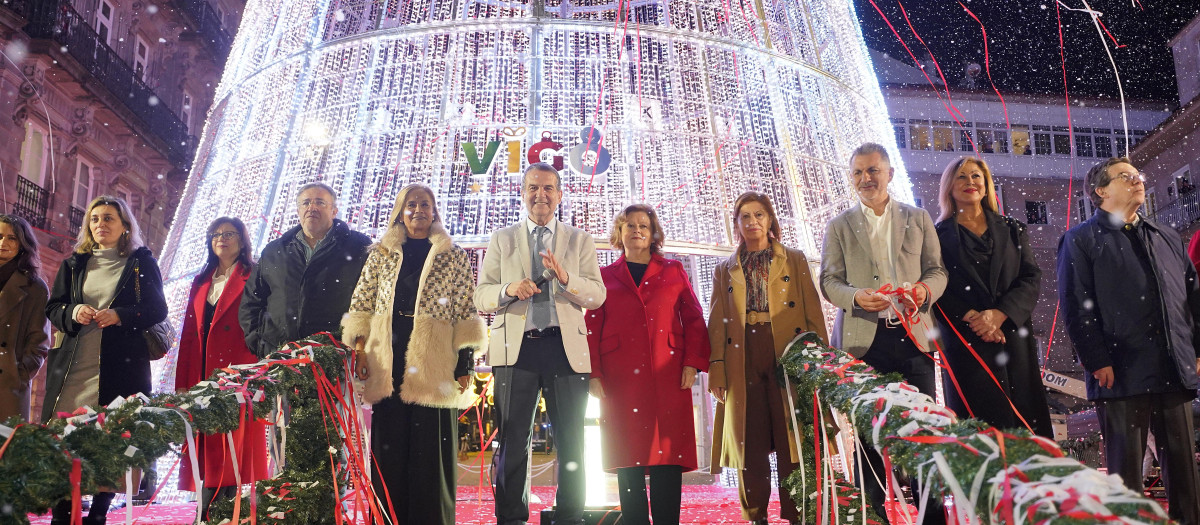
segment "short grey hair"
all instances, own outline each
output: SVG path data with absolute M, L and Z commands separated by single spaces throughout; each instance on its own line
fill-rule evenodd
M 890 166 L 890 157 L 888 152 L 884 146 L 880 144 L 872 142 L 866 142 L 854 149 L 849 158 L 849 164 L 853 164 L 854 158 L 861 155 L 869 155 L 877 152 L 886 163 Z
M 536 162 L 527 166 L 523 173 L 522 184 L 522 193 L 524 190 L 524 183 L 527 178 L 529 172 L 536 170 L 551 172 L 556 178 L 556 185 L 559 190 L 562 190 L 561 177 L 559 170 L 549 163 L 543 162 Z
M 317 188 L 324 190 L 332 197 L 332 202 L 336 207 L 337 195 L 331 186 L 321 182 L 311 182 L 305 184 L 300 187 L 297 193 L 297 204 L 299 205 L 300 196 L 306 191 L 310 189 Z

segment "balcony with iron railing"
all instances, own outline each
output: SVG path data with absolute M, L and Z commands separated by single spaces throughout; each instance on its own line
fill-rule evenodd
M 195 151 L 195 140 L 189 136 L 186 125 L 173 111 L 159 101 L 159 97 L 135 72 L 133 68 L 102 40 L 96 32 L 72 6 L 68 0 L 0 0 L 0 7 L 6 7 L 26 19 L 28 23 L 24 30 L 32 39 L 48 39 L 58 44 L 51 49 L 58 49 L 75 61 L 118 102 L 126 107 L 140 123 L 142 128 L 158 139 L 166 150 L 165 155 L 172 164 L 184 170 L 188 170 Z
M 1157 223 L 1168 225 L 1181 232 L 1185 231 L 1200 221 L 1200 192 L 1194 188 L 1182 194 L 1176 199 L 1152 211 L 1151 215 Z
M 192 19 L 194 31 L 211 49 L 216 57 L 218 66 L 223 65 L 227 58 L 233 41 L 233 35 L 226 31 L 221 20 L 206 0 L 174 0 L 174 3 L 180 7 L 182 12 Z
M 49 201 L 49 192 L 35 183 L 18 174 L 17 179 L 17 200 L 13 205 L 13 214 L 23 218 L 33 226 L 40 229 L 45 229 L 47 224 L 47 213 Z
M 77 237 L 82 227 L 85 215 L 84 210 L 71 205 L 69 209 L 68 232 L 71 237 Z

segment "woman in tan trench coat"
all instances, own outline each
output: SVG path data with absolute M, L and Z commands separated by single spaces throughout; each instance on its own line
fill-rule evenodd
M 50 325 L 45 313 L 48 294 L 47 284 L 38 276 L 39 261 L 37 241 L 30 226 L 24 219 L 11 215 L 0 215 L 0 423 L 13 416 L 20 416 L 25 422 L 30 420 L 30 387 L 33 376 L 37 374 L 46 358 L 49 348 Z
M 710 316 L 708 325 L 711 349 L 709 388 L 718 401 L 713 440 L 712 464 L 737 469 L 743 518 L 755 523 L 767 524 L 767 506 L 771 491 L 769 455 L 772 450 L 777 451 L 779 480 L 785 479 L 795 467 L 798 457 L 785 390 L 776 377 L 777 360 L 795 336 L 810 330 L 827 340 L 824 317 L 806 257 L 799 251 L 779 244 L 781 231 L 769 198 L 759 192 L 747 192 L 737 198 L 733 214 L 735 233 L 740 241 L 737 251 L 715 268 Z M 799 523 L 798 510 L 793 502 L 781 492 L 781 517 L 791 523 Z

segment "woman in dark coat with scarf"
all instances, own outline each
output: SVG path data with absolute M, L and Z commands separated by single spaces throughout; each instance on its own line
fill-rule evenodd
M 0 423 L 15 415 L 26 421 L 30 421 L 30 389 L 32 378 L 37 374 L 46 358 L 49 346 L 50 327 L 45 314 L 48 293 L 47 286 L 38 275 L 39 261 L 37 240 L 25 219 L 11 215 L 0 215 Z
M 242 294 L 253 265 L 247 230 L 242 221 L 236 218 L 221 217 L 211 222 L 205 238 L 208 256 L 206 265 L 193 281 L 186 308 L 179 345 L 175 384 L 176 390 L 187 390 L 211 376 L 214 371 L 233 365 L 254 363 L 259 360 L 248 348 L 238 318 Z M 252 414 L 246 409 L 251 405 L 242 404 L 242 425 L 227 435 L 199 436 L 197 443 L 202 482 L 201 489 L 194 488 L 194 476 L 189 461 L 181 462 L 179 485 L 180 490 L 200 491 L 199 502 L 204 520 L 208 520 L 207 509 L 215 499 L 229 499 L 237 496 L 238 485 L 269 478 L 265 424 L 259 420 L 266 414 Z M 233 455 L 229 451 L 230 436 L 233 444 Z M 233 463 L 233 456 L 237 459 L 237 472 Z
M 60 267 L 45 311 L 55 329 L 65 334 L 60 345 L 49 352 L 46 393 L 40 421 L 48 421 L 59 413 L 70 413 L 81 407 L 107 404 L 115 398 L 151 392 L 150 357 L 143 331 L 166 319 L 167 312 L 158 263 L 143 243 L 138 226 L 125 200 L 110 196 L 102 196 L 90 202 L 73 255 L 64 260 Z M 114 493 L 102 492 L 94 495 L 89 515 L 83 518 L 84 525 L 102 525 Z M 55 507 L 52 525 L 70 523 L 70 500 L 64 500 Z
M 974 417 L 1000 429 L 1027 428 L 1044 437 L 1053 438 L 1045 390 L 1038 371 L 1038 358 L 1031 317 L 1039 294 L 1041 272 L 1033 257 L 1025 225 L 1014 219 L 999 215 L 991 173 L 984 160 L 964 157 L 951 163 L 942 176 L 940 190 L 941 215 L 936 226 L 950 280 L 938 304 L 944 355 L 951 372 L 942 376 L 947 405 L 962 418 Z M 983 367 L 972 353 L 972 349 L 987 366 Z M 964 345 L 960 336 L 971 346 Z

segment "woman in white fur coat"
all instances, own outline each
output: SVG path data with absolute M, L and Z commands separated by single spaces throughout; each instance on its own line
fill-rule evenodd
M 473 350 L 481 348 L 486 339 L 485 325 L 473 305 L 474 282 L 467 253 L 452 242 L 442 225 L 431 188 L 416 183 L 400 190 L 385 237 L 371 250 L 342 323 L 343 339 L 357 348 L 357 376 L 364 381 L 364 401 L 373 404 L 371 451 L 379 472 L 372 472 L 375 494 L 385 501 L 384 513 L 392 513 L 397 523 L 454 524 L 458 431 L 456 408 L 470 402 L 469 384 Z

